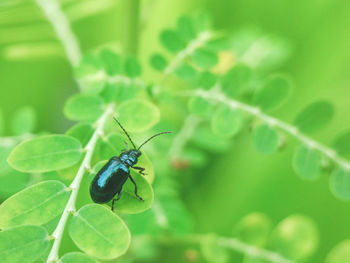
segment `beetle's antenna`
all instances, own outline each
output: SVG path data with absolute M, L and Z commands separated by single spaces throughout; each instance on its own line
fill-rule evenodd
M 114 117 L 113 116 L 114 119 L 124 132 L 128 138 L 130 142 L 131 142 L 134 147 L 135 150 L 136 148 L 136 147 L 132 140 L 131 139 L 131 138 L 127 132 L 118 120 Z
M 172 133 L 170 132 L 161 132 L 159 133 L 158 133 L 152 136 L 143 143 L 141 144 L 137 150 L 138 150 L 149 141 L 155 137 L 160 135 L 165 134 Z

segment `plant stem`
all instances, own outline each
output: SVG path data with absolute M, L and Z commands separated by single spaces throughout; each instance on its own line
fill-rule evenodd
M 213 92 L 201 90 L 197 90 L 196 93 L 199 96 L 208 100 L 216 101 L 225 104 L 234 109 L 239 109 L 253 116 L 258 118 L 271 126 L 277 127 L 283 131 L 287 133 L 301 142 L 307 146 L 318 151 L 324 155 L 344 169 L 346 170 L 350 170 L 350 162 L 338 156 L 334 150 L 325 146 L 309 137 L 301 133 L 298 128 L 290 124 L 283 122 L 276 118 L 270 116 L 262 112 L 258 107 L 250 106 L 232 98 L 228 98 L 223 94 L 219 92 Z
M 52 25 L 55 31 L 58 38 L 62 44 L 64 48 L 65 52 L 70 63 L 74 67 L 76 67 L 80 61 L 81 57 L 81 50 L 77 39 L 71 29 L 69 21 L 63 12 L 58 1 L 56 0 L 36 0 L 36 2 L 47 18 Z
M 181 156 L 182 150 L 194 132 L 198 124 L 200 123 L 201 119 L 196 116 L 192 114 L 191 113 L 184 121 L 182 126 L 180 130 L 176 135 L 169 150 L 169 156 L 172 158 L 177 158 Z
M 54 262 L 58 261 L 59 255 L 59 249 L 61 242 L 64 230 L 70 213 L 74 213 L 76 210 L 76 200 L 77 196 L 83 176 L 86 170 L 91 169 L 91 160 L 98 138 L 103 135 L 104 126 L 108 118 L 113 112 L 114 105 L 112 104 L 107 107 L 105 111 L 102 115 L 97 121 L 97 126 L 95 131 L 87 144 L 84 149 L 86 152 L 86 154 L 72 183 L 71 182 L 70 188 L 72 192 L 57 226 L 52 235 L 54 239 L 54 242 L 48 257 L 47 262 L 48 263 Z
M 136 55 L 138 50 L 139 28 L 139 20 L 140 4 L 140 0 L 123 0 L 123 9 L 124 11 L 122 25 L 122 46 L 124 54 L 132 54 Z

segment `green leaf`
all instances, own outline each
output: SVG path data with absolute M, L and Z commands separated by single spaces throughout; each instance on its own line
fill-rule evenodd
M 348 262 L 348 261 L 350 257 L 350 239 L 347 239 L 337 244 L 329 253 L 326 258 L 325 263 L 343 263 Z
M 70 220 L 68 230 L 70 236 L 77 247 L 89 255 L 102 260 L 110 260 L 119 257 L 125 253 L 129 247 L 131 238 L 129 230 L 123 221 L 115 214 L 104 206 L 96 204 L 90 204 L 81 208 L 78 212 L 74 214 L 73 218 Z
M 350 200 L 350 172 L 340 168 L 337 168 L 332 174 L 330 178 L 330 185 L 331 189 L 335 196 L 336 196 L 342 200 L 346 201 Z
M 216 54 L 217 53 L 212 52 L 212 51 L 201 48 L 200 49 L 196 49 L 191 55 L 191 58 L 194 63 L 195 64 L 199 67 L 204 68 L 210 68 L 214 66 L 218 63 L 218 58 Z
M 211 131 L 213 130 L 208 128 L 202 127 L 201 127 L 196 130 L 196 136 L 193 136 L 191 139 L 198 147 L 203 148 L 209 151 L 216 152 L 222 152 L 226 150 L 230 147 L 229 140 L 225 138 L 218 136 Z
M 13 134 L 18 135 L 33 132 L 35 127 L 36 122 L 36 118 L 34 109 L 31 107 L 25 107 L 21 108 L 15 112 L 11 123 L 11 129 L 13 133 Z
M 10 153 L 13 147 L 0 147 L 0 200 L 4 200 L 15 193 L 20 191 L 28 186 L 30 175 L 28 174 L 17 171 L 10 167 L 6 160 Z
M 318 245 L 319 236 L 317 227 L 314 221 L 307 217 L 302 215 L 295 214 L 288 217 L 279 223 L 272 235 L 271 245 L 273 249 L 277 252 L 290 259 L 299 262 L 303 261 L 310 256 L 315 252 Z
M 223 263 L 228 262 L 229 258 L 229 254 L 227 250 L 223 247 L 219 245 L 218 238 L 214 235 L 207 235 L 200 243 L 201 252 L 202 252 L 204 258 L 209 262 Z
M 153 104 L 146 100 L 140 99 L 135 99 L 124 102 L 120 105 L 118 109 L 118 118 L 127 131 L 132 132 L 143 132 L 152 128 L 155 124 L 159 122 L 160 118 L 160 113 L 158 108 Z
M 205 117 L 209 116 L 212 112 L 213 110 L 213 106 L 210 101 L 207 100 L 199 96 L 193 96 L 189 101 L 188 107 L 189 105 L 189 110 L 191 113 L 196 115 L 200 117 Z
M 129 56 L 126 58 L 125 65 L 125 71 L 126 75 L 130 77 L 131 78 L 139 77 L 141 74 L 141 66 L 138 60 L 135 56 Z
M 35 261 L 48 250 L 50 244 L 47 231 L 43 227 L 26 225 L 28 226 L 24 226 L 16 227 L 4 230 L 0 232 L 0 257 L 2 262 L 7 263 L 16 263 L 31 262 Z
M 122 150 L 126 150 L 126 143 L 130 144 L 125 136 L 115 133 L 113 133 L 109 135 L 99 144 L 99 156 L 101 160 L 105 160 L 109 159 L 113 156 L 118 156 L 121 152 Z M 128 146 L 132 147 L 132 144 Z
M 304 179 L 310 180 L 314 180 L 319 176 L 321 165 L 321 157 L 319 153 L 315 150 L 309 148 L 305 146 L 300 146 L 295 152 L 293 161 L 293 165 L 294 169 L 298 175 Z
M 69 98 L 64 107 L 64 113 L 67 118 L 72 120 L 89 121 L 93 121 L 102 115 L 103 111 L 103 100 L 98 97 L 90 95 L 84 94 L 76 94 Z
M 181 16 L 177 21 L 177 30 L 179 34 L 184 41 L 189 42 L 194 39 L 196 38 L 196 33 L 193 26 L 192 20 L 187 16 Z
M 103 67 L 106 73 L 111 76 L 117 75 L 121 73 L 122 71 L 122 63 L 121 58 L 119 55 L 112 51 L 107 49 L 105 49 L 101 51 L 99 55 L 103 65 Z
M 99 261 L 97 261 L 93 258 L 83 253 L 79 252 L 70 252 L 66 254 L 60 259 L 60 263 L 96 263 Z
M 251 69 L 247 66 L 240 64 L 234 67 L 222 77 L 221 81 L 221 85 L 223 90 L 227 95 L 231 97 L 235 97 L 237 95 L 243 90 L 248 87 L 251 81 L 252 75 Z
M 131 83 L 127 84 L 123 83 L 107 83 L 104 88 L 104 89 L 101 93 L 101 95 L 105 101 L 105 102 L 109 103 L 114 101 L 121 102 L 128 100 L 135 97 L 140 89 L 140 87 L 135 84 Z
M 278 148 L 279 144 L 279 140 L 278 133 L 268 125 L 267 124 L 263 124 L 254 130 L 253 134 L 253 138 L 254 144 L 257 150 L 262 153 L 265 154 L 271 154 L 276 152 Z
M 345 157 L 349 157 L 350 155 L 350 131 L 348 131 L 336 137 L 332 145 L 335 150 L 341 155 Z
M 78 123 L 69 129 L 66 133 L 68 135 L 75 138 L 80 141 L 83 146 L 85 146 L 88 142 L 92 136 L 94 131 L 93 127 L 89 124 L 83 123 Z
M 164 30 L 160 35 L 160 39 L 165 48 L 174 53 L 180 52 L 185 46 L 178 33 L 172 30 Z
M 191 66 L 185 63 L 183 63 L 179 65 L 175 70 L 176 75 L 181 78 L 186 80 L 193 79 L 196 75 L 197 73 L 195 69 Z
M 72 137 L 64 135 L 46 135 L 27 140 L 21 143 L 14 148 L 7 160 L 10 165 L 17 170 L 24 172 L 40 173 L 45 172 L 62 169 L 72 166 L 80 160 L 82 156 L 81 145 L 79 141 Z
M 293 123 L 298 127 L 300 131 L 308 133 L 314 132 L 326 126 L 330 122 L 333 117 L 334 113 L 334 109 L 332 104 L 326 101 L 318 101 L 309 105 L 302 110 L 296 117 Z
M 277 108 L 281 106 L 285 102 L 289 95 L 291 91 L 291 84 L 288 78 L 278 75 L 276 75 L 269 78 L 265 81 L 263 85 L 256 93 L 254 97 L 254 104 L 261 108 L 263 110 L 272 110 Z
M 76 76 L 80 78 L 95 74 L 99 71 L 102 67 L 101 61 L 93 54 L 89 53 L 90 54 L 85 54 L 81 60 L 78 67 L 74 70 Z
M 272 229 L 272 223 L 270 219 L 267 215 L 260 213 L 256 212 L 247 215 L 240 220 L 236 226 L 234 230 L 234 235 L 245 243 L 250 244 L 257 247 L 264 247 L 266 244 Z
M 243 123 L 243 118 L 242 114 L 239 110 L 226 106 L 221 106 L 215 113 L 211 120 L 211 127 L 213 131 L 213 133 L 218 135 L 222 137 L 229 138 L 235 135 L 241 130 Z
M 150 63 L 154 69 L 158 71 L 162 71 L 167 67 L 168 63 L 164 56 L 163 56 L 160 54 L 153 54 L 150 59 Z
M 217 80 L 217 76 L 215 75 L 209 71 L 202 71 L 198 77 L 198 84 L 197 84 L 199 88 L 204 88 L 202 89 L 208 90 L 214 86 L 216 84 Z
M 70 193 L 66 186 L 62 183 L 58 181 L 45 181 L 31 186 L 15 194 L 1 204 L 0 209 L 0 228 L 3 229 L 13 226 L 29 224 L 38 225 L 45 224 L 57 216 L 62 213 L 68 200 Z

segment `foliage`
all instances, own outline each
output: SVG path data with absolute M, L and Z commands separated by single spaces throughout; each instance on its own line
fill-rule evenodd
M 326 162 L 331 173 L 330 187 L 335 196 L 344 200 L 350 200 L 349 163 L 346 158 L 349 154 L 348 131 L 334 139 L 333 151 L 307 135 L 322 129 L 332 120 L 335 111 L 332 103 L 324 100 L 311 102 L 295 118 L 291 125 L 272 116 L 274 110 L 279 109 L 287 100 L 294 87 L 289 76 L 274 73 L 262 66 L 263 62 L 272 65 L 278 62 L 278 58 L 267 52 L 254 60 L 242 43 L 244 39 L 212 31 L 210 17 L 204 11 L 192 16 L 180 16 L 174 28 L 161 31 L 159 39 L 166 51 L 151 54 L 149 64 L 158 74 L 151 84 L 142 79 L 143 67 L 136 56 L 116 53 L 113 49 L 103 48 L 85 54 L 74 68 L 74 74 L 81 91 L 71 96 L 64 105 L 63 111 L 67 119 L 77 122 L 64 134 L 50 134 L 35 131 L 36 118 L 32 108 L 22 108 L 14 115 L 11 125 L 13 136 L 0 145 L 0 181 L 5 187 L 0 186 L 1 197 L 6 199 L 0 206 L 0 254 L 5 262 L 41 261 L 88 262 L 117 259 L 123 262 L 151 259 L 159 253 L 159 244 L 178 241 L 194 245 L 206 262 L 231 262 L 233 250 L 243 253 L 244 262 L 305 262 L 315 253 L 320 239 L 316 223 L 306 215 L 293 214 L 282 220 L 273 228 L 272 220 L 263 213 L 251 213 L 237 223 L 231 236 L 219 236 L 215 234 L 194 234 L 194 221 L 179 197 L 177 185 L 174 178 L 185 170 L 204 167 L 210 153 L 228 151 L 230 144 L 240 134 L 252 130 L 252 142 L 258 152 L 269 156 L 283 150 L 285 134 L 299 142 L 291 164 L 300 178 L 312 181 L 319 177 Z M 175 130 L 175 134 L 158 139 L 156 147 L 146 146 L 137 165 L 146 168 L 146 177 L 131 171 L 144 202 L 135 197 L 133 184 L 129 181 L 124 185 L 122 197 L 116 204 L 115 212 L 110 211 L 110 204 L 102 205 L 92 204 L 88 191 L 92 179 L 110 157 L 119 155 L 125 148 L 125 136 L 111 118 L 116 116 L 137 143 L 146 135 L 161 130 Z M 328 263 L 337 263 L 347 257 L 348 242 L 344 241 L 333 249 L 326 259 Z M 284 49 L 271 39 L 264 44 L 266 49 Z M 64 250 L 63 242 L 72 242 L 81 252 Z M 235 61 L 223 62 L 232 52 L 237 56 Z M 173 86 L 165 80 L 173 80 L 179 88 Z M 175 112 L 177 120 L 170 116 L 169 112 Z M 152 253 L 142 253 L 144 246 Z

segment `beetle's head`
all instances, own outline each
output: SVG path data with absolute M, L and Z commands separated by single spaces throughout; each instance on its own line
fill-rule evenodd
M 136 164 L 138 160 L 138 158 L 141 154 L 141 152 L 139 150 L 133 149 L 122 153 L 120 156 L 121 161 L 128 166 L 132 166 Z

